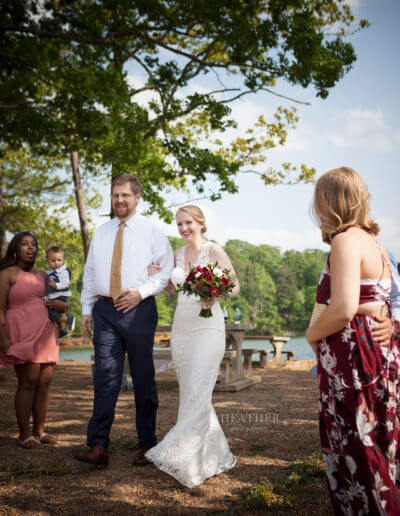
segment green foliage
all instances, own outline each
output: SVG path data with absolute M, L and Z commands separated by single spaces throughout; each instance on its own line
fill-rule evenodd
M 325 98 L 338 81 L 349 71 L 355 59 L 354 49 L 346 39 L 353 31 L 369 25 L 364 19 L 357 23 L 349 7 L 340 0 L 230 1 L 199 0 L 188 4 L 186 0 L 135 2 L 124 0 L 119 2 L 78 0 L 74 1 L 2 0 L 0 14 L 1 76 L 0 99 L 0 137 L 17 149 L 28 143 L 39 155 L 64 158 L 78 150 L 84 178 L 108 179 L 122 172 L 138 173 L 143 184 L 145 201 L 167 221 L 172 217 L 162 194 L 172 188 L 185 189 L 192 185 L 200 192 L 204 192 L 209 177 L 217 181 L 210 198 L 215 201 L 225 192 L 235 193 L 238 189 L 235 179 L 240 171 L 256 173 L 266 185 L 284 182 L 312 181 L 315 170 L 303 164 L 298 167 L 286 162 L 276 171 L 266 160 L 270 150 L 285 143 L 288 131 L 297 124 L 295 108 L 279 107 L 269 122 L 261 116 L 252 122 L 244 135 L 224 145 L 218 137 L 237 123 L 232 119 L 230 104 L 240 97 L 262 91 L 279 95 L 276 85 L 281 82 L 314 88 L 316 95 Z M 215 90 L 193 91 L 196 81 L 205 76 L 213 84 L 218 84 Z M 144 102 L 140 95 L 145 92 L 151 96 L 150 102 Z
M 48 466 L 43 466 L 42 463 L 35 459 L 26 459 L 24 462 L 16 464 L 10 468 L 9 472 L 13 475 L 21 475 L 26 476 L 32 478 L 37 478 L 41 476 L 56 476 L 58 477 L 67 475 L 69 473 L 69 469 L 62 462 L 58 463 L 52 464 Z
M 225 246 L 225 250 L 230 258 L 237 274 L 241 287 L 239 295 L 227 302 L 229 316 L 232 320 L 235 305 L 240 307 L 243 321 L 251 323 L 255 333 L 276 333 L 286 330 L 302 332 L 306 329 L 315 299 L 316 289 L 320 273 L 326 261 L 326 253 L 320 250 L 288 251 L 281 255 L 279 248 L 266 245 L 255 246 L 249 243 L 237 240 L 229 240 Z
M 301 461 L 296 461 L 285 469 L 282 473 L 275 475 L 271 480 L 267 480 L 263 483 L 254 485 L 242 492 L 240 496 L 247 507 L 255 510 L 276 511 L 296 508 L 301 506 L 301 502 L 305 499 L 314 498 L 321 493 L 321 487 L 316 480 L 325 477 L 324 463 L 321 454 L 315 453 L 306 459 Z
M 286 510 L 292 508 L 294 503 L 294 498 L 287 493 L 280 493 L 276 491 L 276 486 L 268 480 L 262 484 L 258 484 L 251 487 L 242 494 L 242 499 L 247 508 L 256 510 L 275 511 Z
M 297 461 L 293 464 L 292 468 L 294 472 L 300 475 L 304 478 L 305 476 L 314 477 L 318 477 L 323 478 L 325 475 L 325 468 L 323 458 L 320 453 L 314 453 L 306 459 L 302 461 Z
M 51 245 L 60 245 L 75 251 L 80 251 L 79 235 L 66 220 L 70 214 L 70 210 L 74 207 L 74 200 L 71 200 L 70 183 L 65 160 L 56 157 L 37 155 L 29 146 L 24 146 L 14 149 L 8 145 L 1 145 L 0 150 L 0 228 L 5 229 L 13 234 L 21 231 L 28 230 L 37 234 L 42 238 L 40 247 L 45 250 Z M 87 198 L 87 205 L 93 207 L 98 207 L 98 194 L 94 188 L 92 196 Z

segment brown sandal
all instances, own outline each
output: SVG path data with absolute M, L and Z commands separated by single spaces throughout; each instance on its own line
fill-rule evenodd
M 47 433 L 44 433 L 40 435 L 42 436 L 36 436 L 36 440 L 37 439 L 43 444 L 55 444 L 58 442 L 58 438 L 52 435 Z
M 20 446 L 26 449 L 38 449 L 42 446 L 41 445 L 40 439 L 32 435 L 30 436 L 24 440 L 23 440 L 19 438 L 17 441 L 19 446 Z M 28 444 L 32 442 L 32 441 L 38 444 L 40 446 L 31 446 Z

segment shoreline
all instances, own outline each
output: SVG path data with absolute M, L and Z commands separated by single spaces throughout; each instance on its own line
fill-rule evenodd
M 64 341 L 59 344 L 60 349 L 89 349 L 93 347 L 91 340 L 84 336 L 77 336 Z M 244 340 L 268 340 L 273 334 L 257 335 L 249 335 L 245 334 Z M 170 339 L 170 333 L 157 333 L 155 337 L 155 343 L 159 345 L 161 341 Z M 305 337 L 305 335 L 300 333 L 298 334 L 288 334 L 286 333 L 282 336 L 292 338 Z

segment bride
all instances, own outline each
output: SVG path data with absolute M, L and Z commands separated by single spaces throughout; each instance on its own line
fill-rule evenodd
M 212 393 L 216 382 L 220 364 L 225 350 L 225 333 L 224 318 L 219 302 L 214 299 L 202 306 L 212 309 L 212 317 L 208 318 L 199 317 L 201 305 L 198 298 L 179 293 L 171 334 L 171 353 L 179 385 L 179 407 L 176 425 L 170 430 L 161 442 L 147 452 L 145 456 L 160 469 L 172 476 L 185 486 L 191 488 L 203 483 L 207 478 L 231 469 L 236 464 L 236 458 L 232 455 L 212 404 Z M 205 266 L 211 262 L 217 262 L 221 269 L 229 269 L 236 285 L 230 295 L 236 295 L 239 291 L 239 284 L 228 256 L 220 246 L 206 241 L 202 236 L 206 231 L 204 214 L 197 206 L 189 205 L 180 208 L 175 216 L 179 232 L 187 244 L 175 250 L 175 266 L 181 267 L 187 274 L 189 266 Z M 158 265 L 153 265 L 149 267 L 149 275 L 156 274 L 160 270 Z M 168 287 L 168 291 L 174 290 L 171 282 Z

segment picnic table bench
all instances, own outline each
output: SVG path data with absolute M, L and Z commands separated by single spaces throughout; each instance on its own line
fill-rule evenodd
M 271 365 L 276 365 L 284 363 L 284 358 L 288 361 L 292 361 L 298 350 L 284 349 L 283 348 L 290 339 L 290 337 L 281 336 L 275 335 L 268 335 L 264 337 L 272 344 L 273 350 L 263 349 L 265 350 L 256 350 L 260 354 L 260 358 L 258 366 L 262 368 L 265 368 Z M 268 361 L 269 355 L 272 355 L 272 358 Z
M 284 355 L 286 354 L 287 358 L 287 361 L 292 361 L 294 356 L 297 352 L 297 350 L 283 350 L 282 349 L 281 354 Z

